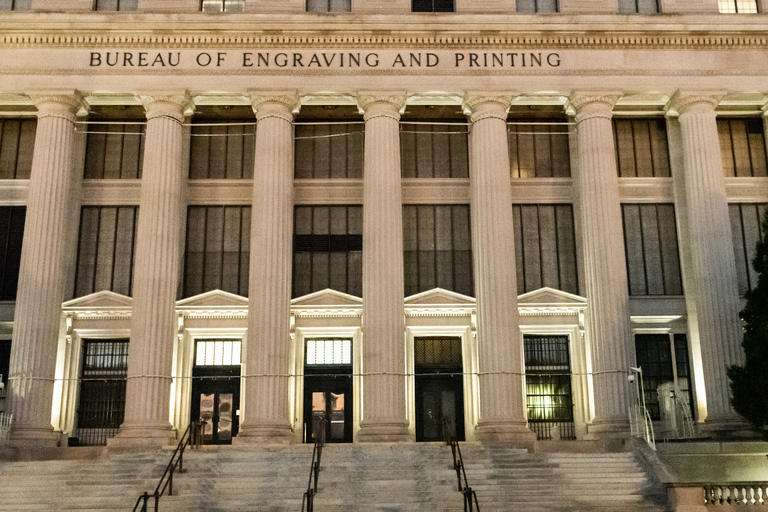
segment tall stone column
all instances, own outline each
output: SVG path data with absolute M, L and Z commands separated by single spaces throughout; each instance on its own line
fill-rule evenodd
M 587 326 L 591 346 L 592 378 L 594 390 L 595 415 L 587 430 L 590 437 L 623 437 L 629 435 L 628 410 L 631 393 L 627 377 L 634 360 L 629 310 L 628 281 L 623 240 L 622 214 L 619 196 L 618 176 L 611 116 L 619 94 L 593 93 L 577 93 L 569 100 L 575 111 L 579 163 L 574 176 L 578 209 L 583 240 L 585 294 L 588 301 Z
M 289 398 L 290 352 L 291 345 L 290 326 L 290 314 L 292 263 L 294 149 L 293 113 L 299 106 L 297 91 L 253 92 L 251 98 L 257 120 L 251 230 L 248 323 L 248 338 L 245 346 L 243 419 L 236 443 L 289 443 L 293 437 Z
M 142 96 L 146 112 L 147 122 L 134 269 L 133 304 L 128 362 L 125 417 L 118 436 L 109 445 L 132 444 L 161 445 L 173 441 L 173 430 L 169 420 L 172 367 L 177 320 L 175 308 L 183 248 L 182 243 L 186 177 L 183 172 L 183 130 L 184 112 L 189 105 L 186 95 Z
M 479 413 L 477 436 L 480 440 L 532 443 L 536 436 L 528 429 L 523 398 L 524 372 L 522 338 L 519 326 L 512 201 L 507 131 L 507 114 L 511 101 L 509 97 L 498 94 L 470 93 L 465 99 L 465 109 L 469 111 L 470 130 L 469 140 L 470 202 L 475 291 L 477 303 L 477 322 Z
M 689 234 L 691 275 L 696 285 L 690 290 L 685 290 L 695 305 L 692 316 L 689 308 L 689 322 L 696 322 L 704 371 L 704 383 L 707 407 L 706 430 L 721 433 L 744 428 L 744 423 L 731 407 L 727 368 L 734 364 L 743 364 L 742 329 L 739 317 L 740 304 L 737 283 L 737 273 L 731 241 L 731 230 L 715 111 L 722 94 L 693 92 L 689 93 L 678 92 L 669 104 L 678 112 L 683 148 L 683 173 L 682 180 Z
M 51 415 L 57 348 L 64 288 L 65 249 L 67 237 L 76 235 L 68 224 L 72 173 L 72 155 L 76 114 L 83 100 L 73 95 L 41 95 L 32 97 L 38 109 L 38 119 L 26 214 L 15 314 L 9 378 L 9 393 L 10 411 L 14 418 L 11 435 L 12 443 L 18 446 L 40 447 L 55 446 L 58 440 L 51 423 Z
M 360 107 L 364 112 L 365 130 L 363 235 L 363 410 L 361 428 L 356 439 L 366 442 L 410 441 L 405 399 L 405 341 L 402 206 L 400 140 L 399 127 L 400 111 L 405 103 L 405 94 L 392 92 L 364 92 L 357 97 Z

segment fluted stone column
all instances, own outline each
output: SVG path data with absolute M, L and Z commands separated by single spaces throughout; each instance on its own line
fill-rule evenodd
M 64 272 L 66 238 L 77 235 L 68 224 L 72 173 L 72 155 L 76 114 L 82 102 L 78 95 L 33 95 L 39 113 L 26 214 L 15 314 L 9 378 L 9 393 L 10 411 L 14 418 L 11 435 L 12 443 L 18 446 L 56 446 L 58 438 L 51 425 L 51 413 L 58 339 L 65 279 Z
M 691 272 L 695 285 L 693 290 L 687 290 L 695 304 L 694 317 L 688 319 L 697 323 L 704 371 L 704 386 L 706 395 L 707 415 L 705 429 L 716 432 L 725 432 L 744 428 L 743 422 L 730 405 L 729 383 L 726 371 L 730 365 L 743 364 L 742 329 L 739 317 L 740 304 L 737 286 L 737 273 L 732 245 L 731 230 L 715 111 L 722 94 L 692 92 L 676 94 L 670 103 L 678 113 L 683 147 L 683 186 L 688 224 L 691 258 Z
M 292 277 L 293 191 L 294 162 L 293 113 L 300 105 L 296 91 L 252 93 L 251 98 L 257 120 L 251 230 L 248 324 L 248 336 L 245 348 L 243 421 L 235 443 L 288 443 L 293 439 L 289 398 L 290 351 L 291 347 L 290 324 L 291 281 Z
M 575 111 L 579 165 L 574 177 L 583 242 L 585 295 L 588 301 L 587 324 L 591 348 L 592 378 L 594 390 L 595 415 L 587 430 L 590 437 L 622 437 L 629 434 L 628 411 L 631 390 L 627 377 L 630 368 L 633 364 L 633 342 L 630 326 L 628 284 L 623 238 L 622 214 L 619 196 L 618 179 L 612 124 L 612 109 L 619 95 L 599 93 L 575 93 L 570 102 Z
M 134 269 L 133 302 L 127 376 L 125 419 L 118 436 L 110 445 L 131 444 L 164 445 L 173 440 L 173 431 L 169 419 L 173 356 L 177 321 L 175 307 L 181 260 L 183 252 L 182 241 L 186 177 L 183 173 L 183 130 L 184 112 L 189 104 L 186 95 L 142 96 L 146 112 L 147 122 Z
M 512 201 L 507 131 L 507 112 L 511 103 L 511 98 L 499 94 L 471 93 L 465 99 L 465 109 L 469 111 L 470 130 L 469 140 L 470 202 L 475 293 L 477 302 L 477 324 L 479 411 L 477 437 L 481 440 L 514 441 L 528 443 L 535 441 L 535 435 L 528 429 L 523 398 L 524 372 L 522 338 L 519 326 Z
M 382 92 L 364 92 L 358 98 L 360 108 L 364 111 L 365 131 L 363 233 L 363 411 L 360 431 L 357 436 L 358 441 L 376 442 L 409 441 L 405 396 L 405 350 L 404 283 L 401 172 L 399 121 L 405 98 L 404 93 Z

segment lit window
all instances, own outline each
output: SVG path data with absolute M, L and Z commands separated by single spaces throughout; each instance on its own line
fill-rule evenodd
M 308 339 L 306 345 L 306 365 L 351 365 L 351 339 L 345 338 L 341 339 L 335 338 L 317 338 L 313 339 Z
M 307 12 L 351 12 L 351 0 L 307 0 Z
M 195 366 L 235 366 L 241 364 L 241 342 L 238 340 L 207 340 L 196 342 L 196 349 Z
M 95 11 L 136 11 L 137 9 L 138 0 L 96 0 Z
M 0 0 L 0 11 L 23 11 L 30 10 L 31 6 L 31 0 Z
M 718 3 L 720 13 L 756 13 L 758 12 L 756 0 L 719 0 Z
M 412 12 L 454 12 L 454 0 L 412 0 Z
M 240 13 L 244 12 L 244 6 L 245 0 L 202 0 L 201 8 L 202 12 L 213 13 L 223 12 L 234 13 Z

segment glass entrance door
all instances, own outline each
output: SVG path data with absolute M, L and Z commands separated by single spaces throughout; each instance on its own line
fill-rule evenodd
M 193 393 L 192 418 L 205 421 L 204 440 L 205 444 L 229 444 L 237 433 L 239 424 L 239 379 L 235 379 L 237 390 L 235 384 L 228 382 L 211 382 L 198 385 Z
M 304 425 L 305 433 L 305 442 L 314 443 L 319 437 L 324 435 L 325 442 L 332 443 L 345 443 L 352 442 L 352 398 L 351 379 L 339 378 L 305 376 L 305 383 Z

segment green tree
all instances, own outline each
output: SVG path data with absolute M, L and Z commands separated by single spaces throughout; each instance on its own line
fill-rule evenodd
M 732 395 L 731 403 L 736 411 L 756 427 L 764 436 L 768 438 L 768 211 L 767 209 L 762 224 L 762 234 L 756 246 L 756 253 L 752 263 L 758 275 L 757 285 L 746 293 L 747 304 L 740 314 L 745 330 L 742 344 L 745 354 L 745 366 L 731 366 L 728 371 Z

